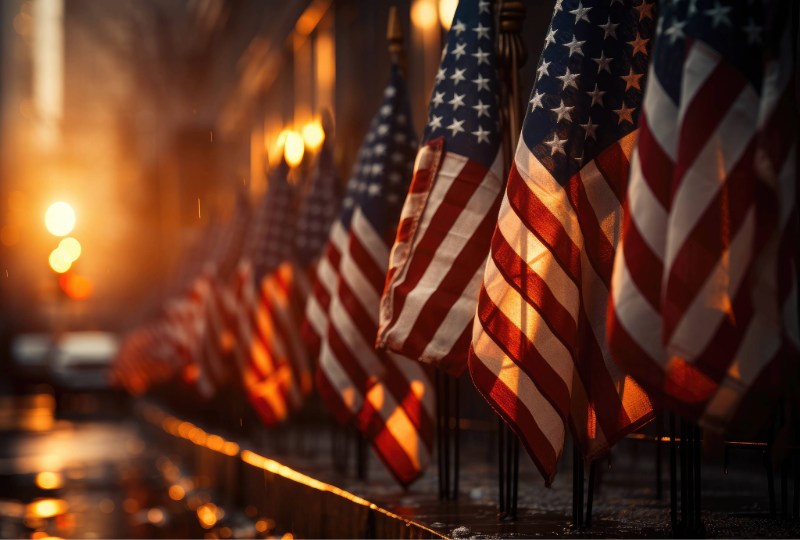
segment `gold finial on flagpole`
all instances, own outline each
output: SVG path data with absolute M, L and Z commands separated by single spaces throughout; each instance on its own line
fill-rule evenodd
M 396 6 L 390 6 L 387 30 L 387 41 L 390 43 L 388 48 L 393 62 L 397 63 L 401 69 L 405 77 L 406 73 L 406 60 L 403 42 L 404 38 L 403 31 Z
M 497 23 L 496 54 L 500 73 L 503 83 L 502 100 L 505 153 L 504 165 L 507 178 L 519 138 L 523 114 L 521 104 L 518 73 L 527 60 L 528 53 L 520 35 L 526 10 L 523 2 L 515 0 L 500 0 L 497 12 Z

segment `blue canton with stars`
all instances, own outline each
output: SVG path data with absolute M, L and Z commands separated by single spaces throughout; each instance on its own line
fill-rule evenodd
M 444 49 L 428 111 L 428 121 L 423 138 L 423 144 L 442 135 L 445 139 L 445 151 L 454 153 L 473 159 L 489 169 L 497 156 L 500 143 L 498 102 L 499 87 L 494 50 L 495 36 L 495 26 L 492 1 L 482 0 L 462 0 L 457 7 Z
M 768 5 L 779 9 L 772 10 L 776 15 L 785 10 L 784 17 L 777 16 L 774 21 L 766 21 L 767 7 L 761 0 L 682 0 L 665 6 L 662 10 L 658 23 L 659 30 L 654 55 L 653 64 L 658 80 L 675 103 L 679 103 L 684 64 L 682 60 L 691 40 L 700 40 L 718 52 L 747 78 L 757 93 L 761 93 L 764 68 L 764 47 L 773 49 L 780 44 L 767 42 L 779 41 L 784 33 L 780 28 L 770 28 L 766 33 L 763 29 L 771 23 L 778 27 L 785 23 L 789 15 L 788 1 L 766 1 Z
M 253 274 L 257 282 L 265 275 L 272 272 L 283 262 L 289 259 L 293 254 L 296 219 L 294 204 L 294 190 L 287 180 L 289 168 L 284 159 L 279 165 L 270 171 L 268 189 L 255 211 L 244 245 L 242 257 L 252 264 Z
M 345 230 L 349 230 L 353 213 L 358 206 L 366 218 L 387 243 L 393 242 L 401 210 L 410 184 L 417 147 L 417 141 L 411 121 L 411 112 L 406 83 L 399 67 L 392 63 L 389 85 L 385 88 L 383 102 L 377 114 L 373 117 L 370 129 L 363 142 L 351 177 L 347 185 L 347 190 L 339 217 Z
M 538 66 L 536 80 L 530 99 L 522 133 L 526 145 L 559 183 L 564 184 L 587 163 L 611 145 L 637 128 L 642 102 L 656 21 L 656 0 L 558 0 Z
M 309 188 L 297 222 L 297 234 L 295 238 L 295 251 L 297 262 L 303 266 L 309 265 L 319 257 L 326 245 L 331 224 L 336 217 L 338 205 L 341 196 L 340 181 L 336 173 L 333 152 L 333 139 L 327 136 L 317 157 Z

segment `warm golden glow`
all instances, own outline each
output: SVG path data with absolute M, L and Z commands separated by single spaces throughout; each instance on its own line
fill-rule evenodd
M 52 472 L 41 472 L 36 477 L 36 483 L 39 488 L 47 490 L 57 489 L 63 486 L 63 477 L 60 473 Z
M 303 138 L 300 134 L 294 131 L 291 131 L 286 134 L 284 145 L 284 156 L 288 164 L 292 167 L 298 166 L 302 161 L 304 153 L 304 146 L 305 146 Z
M 346 499 L 356 504 L 368 507 L 392 518 L 403 521 L 408 525 L 413 525 L 436 536 L 441 535 L 419 523 L 413 522 L 379 507 L 364 499 L 335 486 L 320 481 L 298 472 L 275 461 L 264 457 L 247 450 L 242 450 L 239 455 L 244 462 L 272 473 L 320 491 L 328 492 Z M 215 525 L 206 526 L 201 514 L 205 516 L 208 521 L 215 523 L 224 517 L 224 511 L 209 502 L 211 497 L 205 492 L 199 492 L 196 497 L 190 498 L 187 502 L 187 507 L 192 510 L 196 510 L 202 526 L 208 529 Z M 144 415 L 148 422 L 161 427 L 166 431 L 176 436 L 181 436 L 178 432 L 178 427 L 182 422 L 156 407 L 150 406 L 145 411 Z M 257 531 L 262 532 L 261 527 L 265 530 L 273 528 L 275 524 L 273 520 L 265 518 L 259 520 L 256 524 Z
M 28 505 L 27 514 L 32 517 L 44 518 L 48 518 L 67 513 L 68 505 L 66 501 L 58 499 L 44 499 L 32 503 Z
M 183 499 L 185 495 L 185 491 L 183 487 L 179 485 L 172 485 L 169 490 L 169 497 L 174 500 L 179 500 Z
M 74 227 L 75 223 L 75 214 L 71 206 L 64 202 L 58 202 L 51 205 L 46 212 L 45 221 L 46 226 L 49 232 L 56 236 L 64 236 L 70 233 Z
M 160 523 L 163 519 L 163 513 L 160 509 L 156 508 L 151 508 L 146 515 L 148 519 L 151 523 L 156 524 Z
M 99 509 L 104 513 L 109 514 L 113 512 L 115 508 L 113 501 L 105 497 L 99 504 Z
M 458 0 L 439 0 L 439 19 L 442 26 L 445 30 L 449 30 L 452 23 L 455 12 L 458 5 Z
M 220 538 L 226 539 L 231 537 L 232 531 L 229 527 L 223 527 L 219 530 L 219 534 Z
M 66 237 L 59 243 L 59 247 L 62 248 L 68 252 L 71 258 L 72 263 L 79 258 L 81 253 L 81 245 L 76 239 L 71 237 Z
M 202 527 L 209 529 L 213 527 L 217 523 L 218 519 L 224 518 L 224 511 L 212 503 L 207 503 L 197 508 L 197 515 Z
M 63 273 L 59 279 L 59 283 L 63 291 L 72 299 L 84 299 L 90 296 L 93 290 L 93 283 L 87 278 L 69 272 L 67 273 Z M 129 449 L 133 454 L 137 452 L 135 452 Z
M 123 510 L 127 513 L 132 514 L 139 510 L 139 505 L 138 501 L 132 498 L 127 498 L 123 503 Z
M 411 17 L 412 23 L 416 26 L 424 29 L 433 27 L 437 22 L 437 10 L 433 0 L 416 0 L 412 6 L 411 11 Z
M 63 273 L 69 270 L 72 262 L 69 252 L 64 249 L 59 247 L 52 251 L 49 257 L 49 264 L 54 271 L 58 273 Z
M 325 135 L 320 120 L 315 120 L 305 125 L 302 130 L 302 136 L 306 146 L 313 151 L 317 151 L 324 141 Z
M 16 244 L 19 240 L 19 232 L 18 228 L 12 225 L 4 225 L 0 231 L 0 241 L 3 245 L 8 246 L 12 246 Z
M 282 540 L 293 540 L 294 536 L 290 533 L 286 533 L 282 536 Z

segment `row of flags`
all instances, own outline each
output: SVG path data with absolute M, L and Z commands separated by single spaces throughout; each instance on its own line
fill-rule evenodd
M 178 372 L 204 393 L 237 378 L 268 426 L 284 420 L 315 387 L 334 416 L 357 426 L 372 443 L 378 456 L 403 486 L 417 479 L 431 458 L 436 415 L 432 368 L 458 376 L 467 370 L 480 393 L 515 431 L 549 486 L 569 430 L 587 461 L 599 457 L 623 437 L 651 420 L 657 408 L 669 407 L 714 433 L 751 433 L 763 424 L 796 371 L 798 350 L 797 285 L 796 36 L 793 40 L 790 0 L 556 0 L 517 149 L 504 149 L 495 45 L 497 4 L 488 0 L 460 0 L 449 31 L 431 97 L 422 142 L 417 145 L 406 84 L 400 66 L 392 65 L 389 80 L 341 199 L 328 139 L 305 191 L 288 184 L 286 163 L 271 172 L 269 190 L 252 215 L 242 207 L 222 242 L 211 233 L 191 266 L 199 271 L 155 321 L 128 336 L 116 365 L 119 380 L 137 392 Z M 504 171 L 504 150 L 512 157 L 509 171 Z

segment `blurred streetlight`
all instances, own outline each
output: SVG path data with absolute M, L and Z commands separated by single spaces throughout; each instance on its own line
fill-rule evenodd
M 442 26 L 445 30 L 449 30 L 452 23 L 455 12 L 458 5 L 458 0 L 439 0 L 439 19 Z
M 58 273 L 63 273 L 69 270 L 72 263 L 71 254 L 63 248 L 59 247 L 52 251 L 49 257 L 49 264 L 54 271 Z
M 295 131 L 289 131 L 285 137 L 284 148 L 284 156 L 290 167 L 295 167 L 299 165 L 303 159 L 305 143 L 302 136 Z
M 319 120 L 315 120 L 305 125 L 302 130 L 302 136 L 306 146 L 315 153 L 325 140 L 325 134 L 320 121 Z
M 69 253 L 72 262 L 78 259 L 81 253 L 82 249 L 80 243 L 76 239 L 71 237 L 67 237 L 60 242 L 58 247 L 65 250 Z
M 416 0 L 411 8 L 411 19 L 414 25 L 421 28 L 430 28 L 436 24 L 437 20 L 437 10 L 434 3 L 434 0 Z
M 47 228 L 50 233 L 56 236 L 64 236 L 70 233 L 74 227 L 75 223 L 75 214 L 70 205 L 64 202 L 58 202 L 51 205 L 48 209 L 45 218 L 45 223 Z

